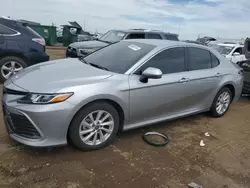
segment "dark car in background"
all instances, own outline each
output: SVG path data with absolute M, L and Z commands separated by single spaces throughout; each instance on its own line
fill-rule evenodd
M 111 30 L 106 33 L 101 37 L 98 39 L 91 41 L 77 42 L 70 44 L 66 50 L 66 57 L 70 57 L 74 58 L 78 57 L 85 56 L 97 50 L 110 44 L 118 42 L 122 40 L 131 39 L 155 39 L 166 40 L 179 41 L 178 36 L 177 34 L 172 33 L 168 33 L 161 31 L 155 30 L 135 29 L 131 29 L 129 30 Z
M 0 17 L 0 80 L 3 81 L 7 80 L 10 76 L 23 69 L 28 66 L 30 66 L 42 62 L 48 61 L 50 57 L 46 54 L 45 47 L 45 42 L 43 38 L 33 30 L 25 23 L 17 20 L 13 20 L 8 18 Z

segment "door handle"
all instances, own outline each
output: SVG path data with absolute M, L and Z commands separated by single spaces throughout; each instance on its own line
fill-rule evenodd
M 216 73 L 215 76 L 218 77 L 222 75 L 220 73 Z
M 182 78 L 177 82 L 183 83 L 184 82 L 188 82 L 190 80 L 187 78 Z

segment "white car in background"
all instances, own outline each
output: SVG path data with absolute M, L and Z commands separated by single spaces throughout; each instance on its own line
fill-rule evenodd
M 222 44 L 217 44 L 215 47 L 220 53 L 226 57 L 226 58 L 234 63 L 238 63 L 246 60 L 244 50 L 244 46 L 243 44 L 231 43 L 220 43 Z

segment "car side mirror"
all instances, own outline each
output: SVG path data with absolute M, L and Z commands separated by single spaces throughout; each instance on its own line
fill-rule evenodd
M 157 68 L 150 67 L 148 68 L 142 72 L 140 79 L 141 82 L 146 83 L 148 82 L 148 79 L 159 79 L 161 78 L 163 74 L 161 70 Z
M 239 52 L 235 52 L 234 51 L 233 56 L 239 56 L 241 54 Z

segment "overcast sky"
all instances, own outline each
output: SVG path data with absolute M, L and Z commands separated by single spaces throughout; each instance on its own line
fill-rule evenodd
M 58 26 L 62 24 L 66 24 L 70 21 L 77 21 L 80 25 L 84 26 L 84 21 L 87 30 L 93 31 L 98 30 L 98 32 L 105 32 L 110 29 L 146 28 L 149 29 L 160 29 L 165 31 L 179 33 L 181 39 L 196 39 L 199 33 L 202 36 L 207 35 L 215 37 L 234 38 L 243 38 L 250 35 L 250 0 L 1 0 L 0 13 L 3 16 L 9 16 L 39 22 L 42 24 L 50 24 L 54 23 Z

